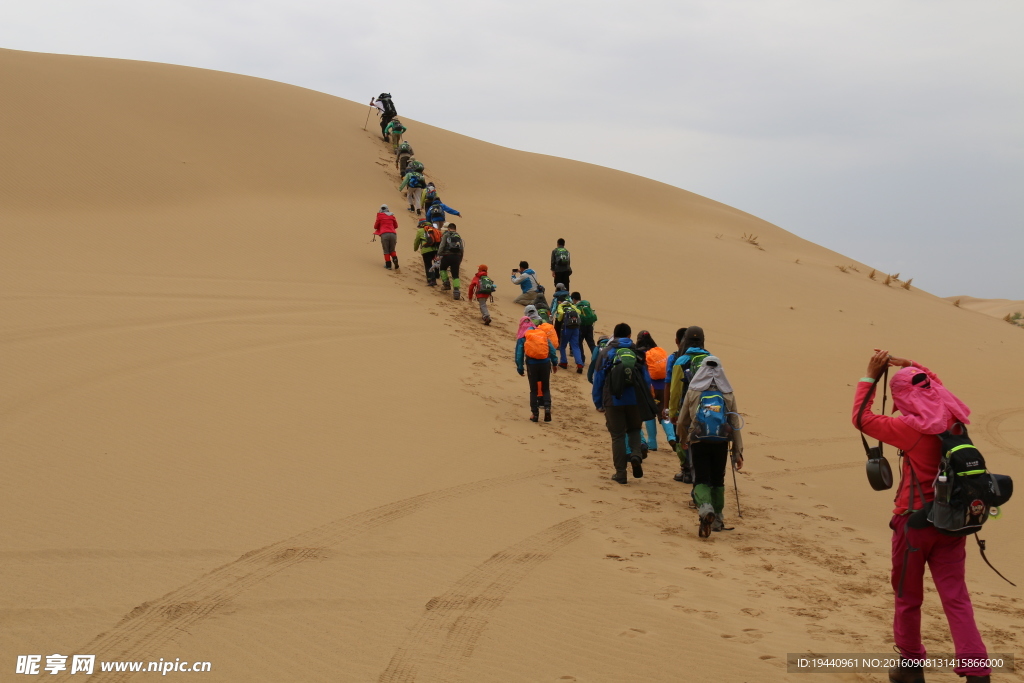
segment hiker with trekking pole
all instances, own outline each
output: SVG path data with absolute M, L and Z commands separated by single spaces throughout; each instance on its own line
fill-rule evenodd
M 397 111 L 389 93 L 382 93 L 370 101 L 370 106 L 378 110 L 380 117 L 380 125 L 383 139 L 388 142 L 388 134 L 385 132 L 389 123 L 397 116 Z M 369 116 L 369 111 L 367 117 L 367 123 Z M 365 130 L 366 124 L 363 125 Z
M 923 669 L 919 664 L 927 655 L 921 636 L 925 564 L 929 568 L 948 623 L 959 665 L 952 670 L 969 683 L 989 683 L 991 669 L 983 665 L 988 653 L 977 626 L 965 579 L 966 535 L 979 531 L 989 516 L 997 515 L 1013 490 L 1010 478 L 988 472 L 984 458 L 967 436 L 970 409 L 943 385 L 937 375 L 917 362 L 889 355 L 888 351 L 876 349 L 868 363 L 866 375 L 858 382 L 853 404 L 853 423 L 861 433 L 867 455 L 869 482 L 876 491 L 892 487 L 892 473 L 882 453 L 882 442 L 899 449 L 904 460 L 892 518 L 891 584 L 895 594 L 894 639 L 901 661 L 888 672 L 892 683 L 916 683 L 925 681 Z M 899 368 L 888 384 L 898 416 L 884 415 L 885 391 L 889 366 Z M 883 388 L 883 414 L 872 412 L 872 400 L 879 383 Z M 880 441 L 878 447 L 869 447 L 863 435 Z M 975 536 L 986 564 L 985 544 Z
M 741 470 L 744 464 L 742 434 L 743 421 L 739 413 L 732 387 L 718 358 L 707 354 L 701 361 L 699 368 L 690 380 L 677 421 L 677 434 L 680 442 L 689 448 L 694 472 L 693 498 L 698 507 L 699 523 L 698 537 L 707 538 L 712 531 L 719 532 L 733 529 L 725 526 L 723 511 L 725 503 L 725 471 L 729 456 L 729 445 L 732 444 L 732 458 L 734 470 Z

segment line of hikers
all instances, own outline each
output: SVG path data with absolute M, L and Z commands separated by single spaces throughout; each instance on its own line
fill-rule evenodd
M 617 323 L 611 335 L 594 340 L 594 325 L 599 318 L 590 303 L 568 288 L 572 270 L 564 239 L 559 239 L 550 259 L 555 288 L 550 306 L 535 272 L 525 260 L 512 270 L 511 282 L 522 290 L 514 302 L 525 307 L 516 336 L 515 361 L 519 374 L 528 378 L 532 422 L 552 420 L 551 374 L 568 367 L 567 347 L 581 375 L 586 364 L 585 347 L 592 353 L 587 375 L 595 408 L 604 415 L 611 442 L 614 481 L 626 485 L 628 471 L 640 479 L 648 452 L 658 450 L 658 424 L 681 466 L 674 480 L 693 485 L 690 496 L 699 518 L 698 535 L 703 538 L 724 530 L 725 474 L 730 457 L 735 471 L 743 467 L 742 415 L 720 359 L 707 350 L 702 327 L 679 327 L 671 354 L 657 345 L 649 331 L 640 330 L 634 343 L 629 324 Z M 893 532 L 891 581 L 895 594 L 894 637 L 901 660 L 888 671 L 891 683 L 925 683 L 920 660 L 928 656 L 920 638 L 924 567 L 929 566 L 944 608 L 959 662 L 953 670 L 969 683 L 989 683 L 991 672 L 965 583 L 965 534 L 974 532 L 1009 499 L 1013 487 L 1009 477 L 991 474 L 967 434 L 970 409 L 942 385 L 937 375 L 916 362 L 877 349 L 856 389 L 853 422 L 864 433 L 902 449 L 903 465 L 890 528 Z M 434 286 L 438 277 L 459 298 L 459 270 L 465 245 L 445 214 L 462 215 L 440 202 L 433 184 L 422 179 L 423 165 L 415 159 L 389 95 L 384 93 L 370 102 L 382 112 L 381 132 L 393 145 L 411 213 L 428 212 L 418 226 L 413 248 L 421 252 L 428 285 Z M 373 233 L 380 236 L 387 267 L 398 269 L 395 216 L 382 204 Z M 479 266 L 469 288 L 469 298 L 477 298 L 485 325 L 491 322 L 487 305 L 497 288 L 485 265 Z M 883 415 L 871 411 L 875 387 L 886 382 L 888 365 L 900 368 L 890 382 L 898 416 Z M 942 528 L 935 510 L 946 510 Z

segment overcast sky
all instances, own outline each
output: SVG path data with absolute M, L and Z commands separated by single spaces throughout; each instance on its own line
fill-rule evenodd
M 505 146 L 582 160 L 654 178 L 727 203 L 885 271 L 900 272 L 934 294 L 1024 299 L 1024 4 L 1018 0 L 649 0 L 639 2 L 596 0 L 432 0 L 428 2 L 320 0 L 8 0 L 0 11 L 0 47 L 157 61 L 242 73 L 292 83 L 362 102 L 383 90 L 393 92 L 400 114 Z

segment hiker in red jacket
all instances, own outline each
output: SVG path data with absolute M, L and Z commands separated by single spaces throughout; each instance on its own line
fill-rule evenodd
M 392 263 L 395 270 L 399 270 L 399 265 L 396 251 L 397 241 L 397 219 L 390 211 L 387 205 L 382 204 L 376 218 L 373 235 L 379 236 L 383 251 L 386 269 L 392 269 Z
M 948 622 L 957 658 L 986 659 L 987 652 L 975 622 L 972 604 L 965 582 L 965 537 L 946 535 L 931 525 L 915 528 L 909 525 L 911 514 L 935 498 L 933 484 L 942 456 L 939 435 L 958 422 L 966 424 L 971 410 L 945 388 L 936 375 L 916 362 L 891 356 L 887 351 L 877 349 L 868 364 L 867 373 L 857 385 L 853 409 L 853 423 L 868 436 L 903 450 L 903 470 L 890 526 L 893 532 L 891 582 L 895 594 L 894 639 L 901 656 L 899 666 L 889 669 L 890 681 L 901 683 L 923 680 L 923 670 L 912 661 L 926 658 L 926 651 L 921 638 L 921 609 L 924 593 L 923 581 L 926 563 L 929 568 Z M 872 396 L 887 364 L 901 368 L 889 382 L 898 417 L 872 413 Z M 992 669 L 980 666 L 956 666 L 953 671 L 970 683 L 988 683 Z
M 487 265 L 482 264 L 478 266 L 478 271 L 472 280 L 468 290 L 468 297 L 471 301 L 475 296 L 479 307 L 484 324 L 489 325 L 491 321 L 487 304 L 489 300 L 493 301 L 493 293 L 496 289 L 496 285 L 488 275 L 488 269 Z

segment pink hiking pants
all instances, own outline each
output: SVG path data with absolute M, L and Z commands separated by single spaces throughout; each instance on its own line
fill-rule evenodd
M 905 527 L 910 515 L 894 515 L 889 527 L 893 530 L 891 583 L 896 594 L 893 629 L 896 646 L 906 658 L 925 658 L 926 651 L 921 638 L 921 609 L 924 589 L 923 584 L 925 563 L 929 568 L 949 626 L 957 657 L 986 658 L 988 653 L 976 626 L 972 605 L 965 581 L 966 537 L 954 537 L 942 533 L 933 527 L 917 529 Z M 990 669 L 957 667 L 953 670 L 960 676 L 972 675 L 980 676 L 992 673 Z M 906 556 L 906 564 L 902 587 L 902 598 L 897 594 Z M 916 550 L 906 553 L 907 541 Z

